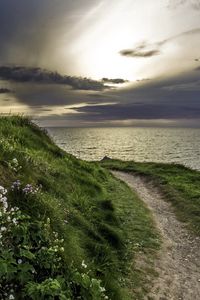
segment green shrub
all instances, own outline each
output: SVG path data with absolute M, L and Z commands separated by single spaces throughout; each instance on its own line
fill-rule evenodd
M 42 299 L 59 299 L 63 300 L 72 299 L 83 299 L 87 300 L 108 299 L 104 292 L 106 291 L 101 285 L 101 281 L 90 276 L 90 270 L 86 271 L 87 266 L 83 261 L 81 267 L 84 271 L 77 270 L 72 266 L 67 266 L 62 255 L 65 250 L 63 244 L 64 240 L 58 238 L 58 233 L 52 230 L 49 217 L 42 221 L 32 220 L 29 215 L 24 213 L 17 207 L 12 207 L 9 202 L 7 197 L 8 191 L 0 185 L 0 241 L 1 245 L 0 252 L 0 299 L 31 299 L 35 300 Z M 11 188 L 13 194 L 18 198 L 22 197 L 24 200 L 33 199 L 38 192 L 38 189 L 29 184 L 22 188 L 20 181 L 15 181 Z

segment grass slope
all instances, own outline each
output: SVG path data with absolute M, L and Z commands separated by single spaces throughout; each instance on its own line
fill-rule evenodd
M 124 162 L 117 160 L 109 160 L 102 162 L 102 166 L 110 169 L 114 169 L 132 173 L 141 175 L 146 176 L 147 179 L 153 180 L 156 185 L 160 187 L 165 196 L 167 200 L 171 202 L 174 208 L 175 212 L 177 216 L 182 222 L 186 222 L 188 228 L 194 232 L 195 234 L 200 235 L 200 188 L 199 184 L 200 180 L 200 172 L 193 170 L 187 168 L 181 165 L 172 164 L 152 163 L 137 163 L 133 161 L 124 161 Z
M 8 299 L 8 293 L 3 292 L 4 287 L 11 286 L 16 299 L 116 299 L 142 299 L 150 283 L 147 275 L 152 273 L 150 261 L 159 245 L 158 235 L 154 227 L 150 212 L 145 206 L 129 188 L 114 177 L 97 163 L 90 163 L 79 160 L 63 151 L 54 144 L 45 132 L 41 130 L 27 119 L 15 116 L 17 117 L 0 117 L 0 185 L 8 189 L 9 206 L 17 206 L 27 217 L 28 222 L 22 227 L 24 216 L 16 227 L 20 228 L 21 232 L 10 231 L 9 237 L 17 248 L 22 247 L 19 252 L 17 249 L 10 259 L 12 245 L 9 239 L 5 239 L 7 247 L 6 254 L 4 244 L 0 249 L 0 294 L 2 299 Z M 49 243 L 51 232 L 56 233 L 59 239 L 64 240 L 63 246 L 64 251 L 58 261 L 62 259 L 62 265 L 57 269 L 55 264 L 50 267 L 46 256 L 39 264 L 37 252 L 47 248 L 38 246 L 41 242 Z M 22 186 L 29 184 L 40 187 L 40 192 L 29 197 L 22 191 L 13 192 L 10 188 L 15 180 L 20 180 Z M 48 239 L 38 232 L 38 237 L 34 235 L 34 241 L 31 235 L 32 225 L 38 228 L 40 222 L 44 222 L 44 228 L 48 228 Z M 139 255 L 148 262 L 145 268 L 138 269 L 135 258 Z M 101 279 L 101 285 L 107 290 L 100 297 L 96 290 L 99 283 L 87 278 Z M 23 255 L 23 265 L 27 270 L 22 270 L 20 255 Z M 61 291 L 60 284 L 66 287 L 70 292 Z M 18 246 L 18 237 L 20 233 L 23 238 Z M 26 273 L 25 278 L 20 275 L 22 271 Z M 52 246 L 47 254 L 52 254 Z M 35 272 L 34 274 L 29 273 L 29 269 Z M 61 280 L 61 269 L 64 281 Z M 44 231 L 40 224 L 40 231 Z

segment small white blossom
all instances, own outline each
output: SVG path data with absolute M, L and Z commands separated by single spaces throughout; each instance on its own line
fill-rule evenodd
M 17 218 L 13 218 L 12 220 L 13 224 L 17 225 L 16 224 L 18 223 L 16 219 Z
M 22 259 L 18 259 L 17 263 L 20 264 L 22 264 Z
M 6 231 L 6 227 L 2 226 L 0 229 L 1 232 Z
M 87 266 L 84 261 L 83 259 L 81 266 L 82 265 L 83 268 L 87 268 Z
M 3 188 L 5 187 L 0 186 L 0 194 L 5 195 L 7 193 L 7 189 Z

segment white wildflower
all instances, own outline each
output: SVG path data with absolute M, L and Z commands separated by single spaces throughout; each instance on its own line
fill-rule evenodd
M 15 158 L 14 157 L 12 161 L 14 164 L 18 164 L 18 160 Z
M 17 263 L 20 264 L 22 264 L 22 259 L 18 259 Z
M 3 188 L 5 187 L 0 186 L 0 194 L 5 195 L 7 193 L 7 189 Z
M 0 229 L 1 232 L 6 231 L 6 227 L 2 226 Z
M 83 259 L 81 266 L 82 265 L 83 268 L 87 268 L 87 266 L 84 261 Z
M 16 224 L 18 223 L 16 218 L 13 218 L 12 220 L 13 224 L 17 225 Z

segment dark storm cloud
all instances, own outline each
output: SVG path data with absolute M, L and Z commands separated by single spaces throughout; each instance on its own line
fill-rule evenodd
M 77 112 L 80 112 L 86 114 L 79 117 L 83 119 L 92 121 L 115 120 L 146 119 L 146 120 L 157 119 L 181 119 L 188 118 L 186 119 L 200 118 L 200 107 L 196 108 L 189 107 L 191 105 L 186 105 L 180 106 L 176 104 L 171 107 L 166 104 L 149 104 L 143 103 L 133 104 L 129 104 L 123 105 L 125 104 L 119 104 L 96 106 L 89 106 L 74 108 Z
M 56 54 L 56 50 L 62 42 L 59 36 L 64 36 L 74 24 L 73 14 L 81 14 L 82 10 L 97 2 L 97 0 L 79 0 L 75 1 L 71 0 L 16 0 L 0 0 L 0 63 L 11 63 L 31 65 L 33 66 L 50 65 L 53 63 L 53 59 Z M 59 62 L 62 66 L 62 61 Z
M 43 49 L 48 39 L 49 34 L 48 25 L 49 21 L 48 20 L 52 19 L 51 12 L 44 6 L 51 4 L 46 0 L 41 1 L 37 0 L 32 1 L 28 0 L 20 0 L 16 1 L 8 0 L 1 0 L 0 7 L 0 41 L 1 39 L 0 55 L 1 61 L 6 61 L 13 62 L 17 59 L 21 59 L 20 55 L 16 57 L 21 50 L 23 57 L 24 61 L 29 62 L 30 58 L 36 61 L 42 54 Z M 49 6 L 52 7 L 52 4 Z
M 88 91 L 69 89 L 64 85 L 55 84 L 21 83 L 13 83 L 12 87 L 14 91 L 14 95 L 16 102 L 21 104 L 26 105 L 34 112 L 40 106 L 50 109 L 51 107 L 53 111 L 55 107 L 60 107 L 60 112 L 66 106 L 76 105 L 82 103 L 96 104 L 108 102 L 114 102 L 117 96 L 108 94 L 108 90 L 96 93 L 92 92 L 88 94 Z
M 200 82 L 198 72 L 190 71 L 192 72 L 180 76 L 168 79 L 156 79 L 146 80 L 130 85 L 125 89 L 101 91 L 102 92 L 92 92 L 68 89 L 65 85 L 51 84 L 41 84 L 29 82 L 27 83 L 16 83 L 12 85 L 16 97 L 18 102 L 28 105 L 34 112 L 38 112 L 38 107 L 41 106 L 44 112 L 48 112 L 53 119 L 54 107 L 60 107 L 61 118 L 63 110 L 70 108 L 78 113 L 67 113 L 67 118 L 76 120 L 78 122 L 104 122 L 117 120 L 140 119 L 158 119 L 162 118 L 167 119 L 195 118 L 200 117 L 200 103 L 199 99 L 200 89 Z M 84 107 L 80 107 L 80 103 L 84 103 Z M 60 118 L 56 115 L 55 119 Z
M 125 49 L 120 51 L 120 53 L 122 56 L 133 57 L 139 57 L 146 58 L 161 54 L 160 53 L 160 50 L 158 48 L 154 48 L 154 46 L 153 45 L 153 49 L 149 49 L 152 45 L 143 42 L 133 49 Z
M 198 76 L 191 72 L 180 77 L 176 77 L 169 79 L 152 80 L 148 81 L 141 86 L 140 84 L 136 85 L 125 90 L 118 91 L 115 99 L 116 103 L 103 105 L 89 105 L 82 107 L 73 107 L 80 114 L 77 118 L 83 122 L 85 121 L 96 122 L 124 120 L 136 119 L 138 120 L 147 119 L 145 120 L 167 119 L 171 120 L 178 119 L 193 119 L 198 120 L 197 123 L 200 122 L 200 102 L 199 98 L 200 90 L 200 81 Z M 123 99 L 123 104 L 119 99 Z
M 14 67 L 6 66 L 0 66 L 0 79 L 9 80 L 19 82 L 31 82 L 53 84 L 63 84 L 71 86 L 73 89 L 82 90 L 98 90 L 96 91 L 102 90 L 106 88 L 102 82 L 97 81 L 86 78 L 67 76 L 60 75 L 59 73 L 50 71 L 44 70 L 40 68 L 34 68 L 18 66 L 12 66 Z
M 141 123 L 145 119 L 148 125 L 163 119 L 168 120 L 173 122 L 176 121 L 183 125 L 186 124 L 191 124 L 191 126 L 200 127 L 200 102 L 199 98 L 200 90 L 200 83 L 198 74 L 192 70 L 191 72 L 177 77 L 165 79 L 150 79 L 152 80 L 140 84 L 135 83 L 133 86 L 126 89 L 116 90 L 111 90 L 106 93 L 102 99 L 91 101 L 86 102 L 84 106 L 71 105 L 72 113 L 67 112 L 59 115 L 52 112 L 49 116 L 45 117 L 45 124 L 49 124 L 53 121 L 53 125 L 62 124 L 65 126 L 77 126 L 76 124 L 83 126 L 106 126 L 118 124 L 123 124 L 123 121 L 128 122 L 124 124 L 130 124 L 131 120 Z M 106 103 L 106 98 L 109 103 Z
M 115 79 L 107 78 L 102 78 L 102 81 L 105 83 L 122 84 L 128 82 L 128 80 L 126 80 L 119 78 L 113 78 Z
M 0 94 L 12 93 L 10 92 L 12 92 L 10 89 L 6 88 L 0 88 Z

